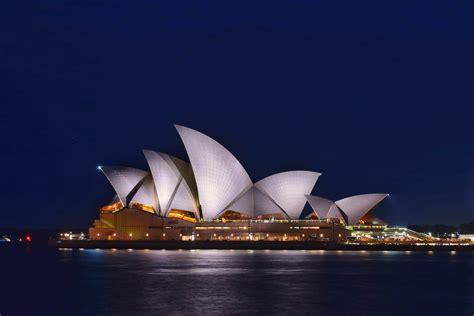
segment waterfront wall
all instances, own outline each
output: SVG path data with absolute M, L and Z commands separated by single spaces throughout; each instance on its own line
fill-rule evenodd
M 50 247 L 59 248 L 110 249 L 163 249 L 167 250 L 192 249 L 243 249 L 266 250 L 357 250 L 380 251 L 384 250 L 393 251 L 474 251 L 474 244 L 403 244 L 360 244 L 332 243 L 308 241 L 180 241 L 138 240 L 50 240 L 48 244 Z

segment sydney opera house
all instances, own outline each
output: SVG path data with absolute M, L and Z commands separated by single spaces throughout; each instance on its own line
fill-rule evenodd
M 176 126 L 189 158 L 189 163 L 167 154 L 148 150 L 143 151 L 150 170 L 141 170 L 129 167 L 103 166 L 98 167 L 109 181 L 116 194 L 110 204 L 100 208 L 100 216 L 89 230 L 90 239 L 109 240 L 249 240 L 273 240 L 284 241 L 307 240 L 337 242 L 346 240 L 352 227 L 386 227 L 387 223 L 375 217 L 372 210 L 388 196 L 384 193 L 366 194 L 348 197 L 335 201 L 312 195 L 313 190 L 321 174 L 313 171 L 287 171 L 271 175 L 254 183 L 242 165 L 230 151 L 208 136 L 187 127 Z M 308 202 L 312 210 L 308 215 L 303 211 Z

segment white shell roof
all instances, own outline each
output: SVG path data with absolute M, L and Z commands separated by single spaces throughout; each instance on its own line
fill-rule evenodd
M 331 206 L 331 207 L 327 215 L 327 218 L 336 218 L 341 219 L 345 224 L 347 219 L 342 212 L 337 206 L 335 203 Z
M 204 219 L 210 220 L 214 218 L 223 211 L 227 209 L 242 193 L 246 191 L 252 186 L 252 182 L 244 168 L 236 158 L 223 146 L 211 138 L 195 130 L 186 127 L 175 125 L 176 128 L 183 142 L 190 160 L 196 181 L 199 199 Z
M 317 215 L 318 219 L 336 218 L 341 219 L 345 221 L 344 217 L 340 210 L 335 203 L 336 202 L 321 197 L 310 195 L 306 195 L 306 197 L 315 214 Z
M 159 214 L 159 205 L 156 192 L 154 183 L 152 178 L 150 174 L 148 174 L 143 182 L 133 197 L 131 198 L 131 202 L 138 202 L 138 203 L 151 205 L 157 214 Z
M 318 219 L 323 219 L 327 218 L 327 216 L 331 208 L 334 204 L 334 202 L 330 200 L 321 197 L 309 195 L 305 195 L 307 200 L 312 208 L 315 214 L 317 215 Z
M 174 195 L 168 210 L 165 215 L 167 215 L 169 211 L 173 209 L 180 210 L 189 211 L 195 213 L 197 219 L 199 217 L 198 206 L 194 200 L 193 195 L 189 187 L 184 179 L 182 179 L 178 186 L 178 187 Z
M 188 211 L 197 212 L 197 203 L 195 200 L 195 196 L 187 182 L 192 180 L 189 176 L 189 164 L 175 157 L 166 154 L 148 150 L 143 151 L 149 166 L 157 192 L 160 209 L 162 215 L 166 215 L 170 209 L 174 208 Z
M 385 193 L 376 193 L 374 194 L 366 194 L 354 196 L 342 199 L 335 202 L 335 203 L 346 215 L 348 219 L 347 222 L 348 225 L 352 225 L 356 224 L 362 217 L 383 200 L 389 195 Z
M 282 213 L 286 216 L 288 216 L 268 195 L 260 191 L 258 188 L 254 187 L 253 191 L 254 193 L 254 203 L 255 217 L 259 216 L 260 215 L 266 215 Z
M 104 166 L 99 168 L 104 174 L 107 178 L 113 187 L 118 197 L 124 206 L 128 206 L 132 198 L 135 194 L 144 180 L 144 179 L 149 173 L 143 170 L 128 167 L 114 166 Z
M 232 204 L 228 208 L 228 210 L 246 214 L 252 217 L 254 216 L 254 188 L 252 187 Z
M 318 177 L 322 174 L 316 172 L 306 171 L 289 171 L 272 175 L 257 182 L 255 186 L 269 197 L 292 219 L 299 219 L 302 211 L 307 201 L 305 195 L 310 194 L 317 181 Z

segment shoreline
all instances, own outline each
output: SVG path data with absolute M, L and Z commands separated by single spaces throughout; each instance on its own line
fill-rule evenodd
M 209 249 L 224 250 L 228 249 L 241 250 L 349 250 L 384 251 L 474 251 L 474 244 L 466 245 L 431 245 L 401 244 L 390 244 L 386 245 L 376 244 L 343 244 L 319 242 L 293 241 L 191 241 L 171 241 L 149 240 L 48 240 L 48 246 L 54 248 L 113 249 L 155 249 L 174 250 Z

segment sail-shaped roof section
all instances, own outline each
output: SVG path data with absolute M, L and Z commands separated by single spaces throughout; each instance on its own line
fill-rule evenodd
M 375 193 L 373 194 L 366 194 L 354 196 L 342 199 L 335 202 L 338 207 L 346 214 L 347 218 L 347 225 L 354 225 L 366 214 L 389 195 L 385 193 Z
M 341 220 L 345 223 L 347 223 L 347 217 L 338 207 L 335 203 L 331 206 L 331 207 L 329 211 L 328 210 L 327 218 L 332 219 L 332 218 L 336 218 Z
M 251 217 L 254 217 L 254 188 L 252 187 L 239 198 L 231 205 L 226 209 L 229 210 L 236 212 L 245 214 Z
M 265 193 L 261 192 L 258 188 L 254 187 L 253 189 L 254 197 L 254 209 L 255 217 L 263 215 L 280 214 L 280 213 L 285 215 L 285 218 L 289 216 Z
M 116 166 L 99 166 L 98 169 L 102 171 L 111 184 L 120 200 L 125 207 L 128 206 L 132 198 L 140 187 L 145 178 L 149 173 L 143 170 L 128 167 Z
M 337 206 L 334 201 L 329 200 L 321 197 L 310 195 L 305 195 L 308 201 L 315 214 L 317 215 L 318 219 L 332 219 L 336 218 L 341 220 L 345 222 L 345 219 L 339 208 Z
M 173 208 L 177 208 L 188 211 L 197 212 L 197 207 L 196 194 L 192 191 L 195 186 L 191 171 L 189 172 L 190 166 L 188 163 L 170 155 L 149 150 L 143 151 L 149 166 L 157 192 L 159 204 L 159 208 L 164 216 Z
M 329 212 L 334 203 L 333 201 L 321 197 L 310 195 L 305 195 L 306 198 L 314 212 L 318 218 L 319 219 L 326 219 Z
M 159 205 L 156 191 L 152 176 L 149 173 L 142 182 L 135 194 L 131 199 L 131 203 L 136 202 L 138 203 L 152 206 L 155 213 L 159 214 Z
M 257 182 L 254 186 L 267 195 L 292 219 L 299 219 L 307 200 L 305 196 L 311 193 L 316 183 L 318 178 L 321 174 L 316 172 L 308 171 L 289 171 L 272 175 Z
M 196 181 L 199 199 L 204 219 L 209 220 L 214 218 L 223 211 L 252 186 L 252 181 L 242 165 L 226 148 L 211 138 L 195 130 L 186 127 L 175 125 L 176 128 L 183 142 L 190 160 Z
M 228 207 L 228 211 L 229 210 L 245 214 L 255 218 L 262 215 L 281 214 L 280 213 L 287 217 L 287 214 L 266 194 L 262 192 L 254 186 L 250 189 L 233 203 L 233 204 Z
M 183 178 L 179 184 L 175 194 L 174 195 L 170 205 L 165 215 L 167 215 L 172 210 L 180 210 L 192 212 L 195 214 L 196 218 L 200 218 L 199 210 L 198 205 L 193 196 L 192 190 L 190 188 L 184 178 Z

